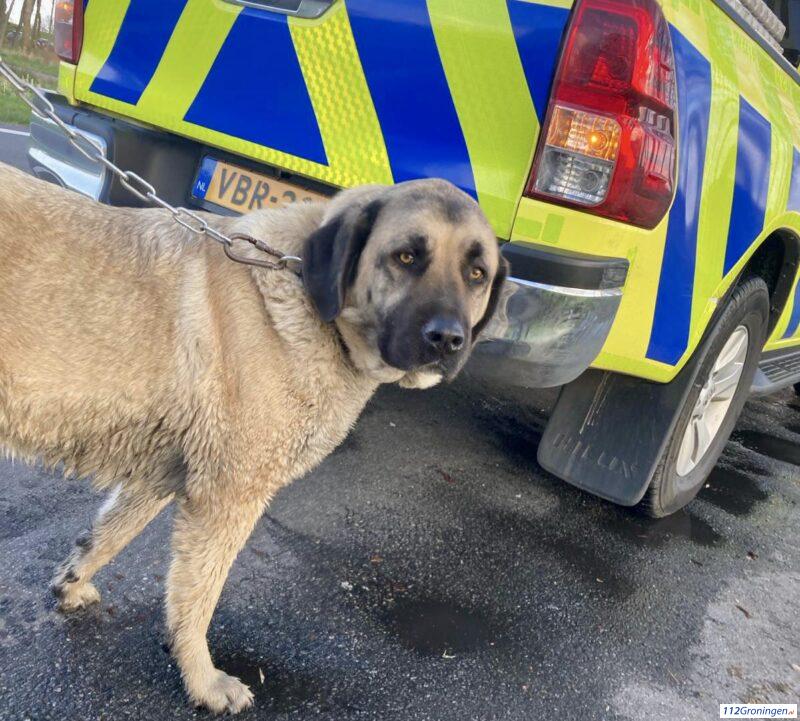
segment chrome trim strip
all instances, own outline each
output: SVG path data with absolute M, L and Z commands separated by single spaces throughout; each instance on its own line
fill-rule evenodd
M 223 0 L 227 3 L 264 10 L 270 12 L 296 17 L 308 19 L 315 19 L 320 17 L 333 5 L 336 0 L 301 0 L 297 9 L 294 10 L 273 5 L 280 0 Z
M 578 297 L 593 298 L 615 297 L 621 296 L 623 292 L 622 288 L 596 289 L 598 290 L 589 289 L 573 288 L 558 286 L 511 277 L 507 280 L 509 282 L 558 294 Z

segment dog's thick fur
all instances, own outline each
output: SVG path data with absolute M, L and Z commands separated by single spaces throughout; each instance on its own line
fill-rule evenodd
M 238 711 L 252 702 L 247 686 L 215 668 L 204 636 L 230 567 L 270 499 L 282 487 L 313 468 L 341 442 L 380 382 L 424 387 L 458 372 L 490 311 L 505 271 L 492 232 L 473 200 L 443 181 L 420 181 L 390 188 L 368 187 L 344 192 L 329 204 L 311 204 L 212 221 L 222 230 L 248 232 L 285 251 L 304 256 L 304 282 L 292 273 L 253 268 L 228 261 L 218 245 L 188 233 L 161 210 L 108 208 L 0 165 L 0 443 L 10 455 L 62 466 L 110 491 L 91 533 L 81 538 L 55 578 L 54 587 L 63 611 L 73 610 L 100 599 L 91 579 L 173 499 L 177 504 L 166 598 L 167 623 L 173 651 L 191 700 L 214 711 Z M 425 319 L 438 313 L 464 321 L 467 347 L 435 358 L 418 337 Z M 398 249 L 410 248 L 417 263 L 409 269 L 396 260 Z M 485 277 L 473 283 L 475 262 L 481 262 Z

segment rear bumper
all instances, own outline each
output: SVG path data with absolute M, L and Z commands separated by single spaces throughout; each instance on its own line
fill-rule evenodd
M 103 166 L 88 159 L 72 145 L 60 129 L 52 121 L 39 118 L 33 114 L 30 126 L 30 139 L 28 158 L 32 172 L 39 178 L 70 188 L 96 200 L 100 200 L 107 184 L 107 172 Z M 108 156 L 108 146 L 105 138 L 87 130 L 79 130 L 79 132 L 103 149 L 104 155 Z
M 560 252 L 525 244 L 514 243 L 503 246 L 503 255 L 510 260 L 512 276 L 507 283 L 496 313 L 475 349 L 469 370 L 486 379 L 524 387 L 538 388 L 565 385 L 581 375 L 593 362 L 603 347 L 615 319 L 622 297 L 628 266 L 626 259 L 605 258 Z
M 48 91 L 47 95 L 60 119 L 80 133 L 92 139 L 102 147 L 107 158 L 126 170 L 130 170 L 152 182 L 159 196 L 176 207 L 189 204 L 191 183 L 203 148 L 194 142 L 117 118 L 106 116 L 86 108 L 70 106 L 64 97 Z M 75 149 L 53 123 L 32 115 L 30 127 L 29 163 L 34 174 L 44 179 L 75 190 L 96 200 L 113 205 L 128 206 L 144 205 L 132 195 L 101 165 L 90 161 Z

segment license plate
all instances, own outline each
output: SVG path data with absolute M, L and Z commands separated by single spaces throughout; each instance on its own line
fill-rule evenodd
M 277 208 L 297 202 L 308 202 L 328 199 L 324 195 L 311 191 L 296 184 L 280 180 L 206 156 L 203 160 L 192 193 L 193 197 L 242 213 L 265 208 Z

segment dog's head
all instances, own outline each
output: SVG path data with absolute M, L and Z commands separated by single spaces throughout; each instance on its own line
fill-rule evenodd
M 303 281 L 322 319 L 336 322 L 356 366 L 379 381 L 399 381 L 407 387 L 429 387 L 443 378 L 452 379 L 464 365 L 476 339 L 494 311 L 508 267 L 499 254 L 496 237 L 475 200 L 449 183 L 439 180 L 419 180 L 388 187 L 369 186 L 343 192 L 330 204 L 320 228 L 307 239 L 303 255 Z

